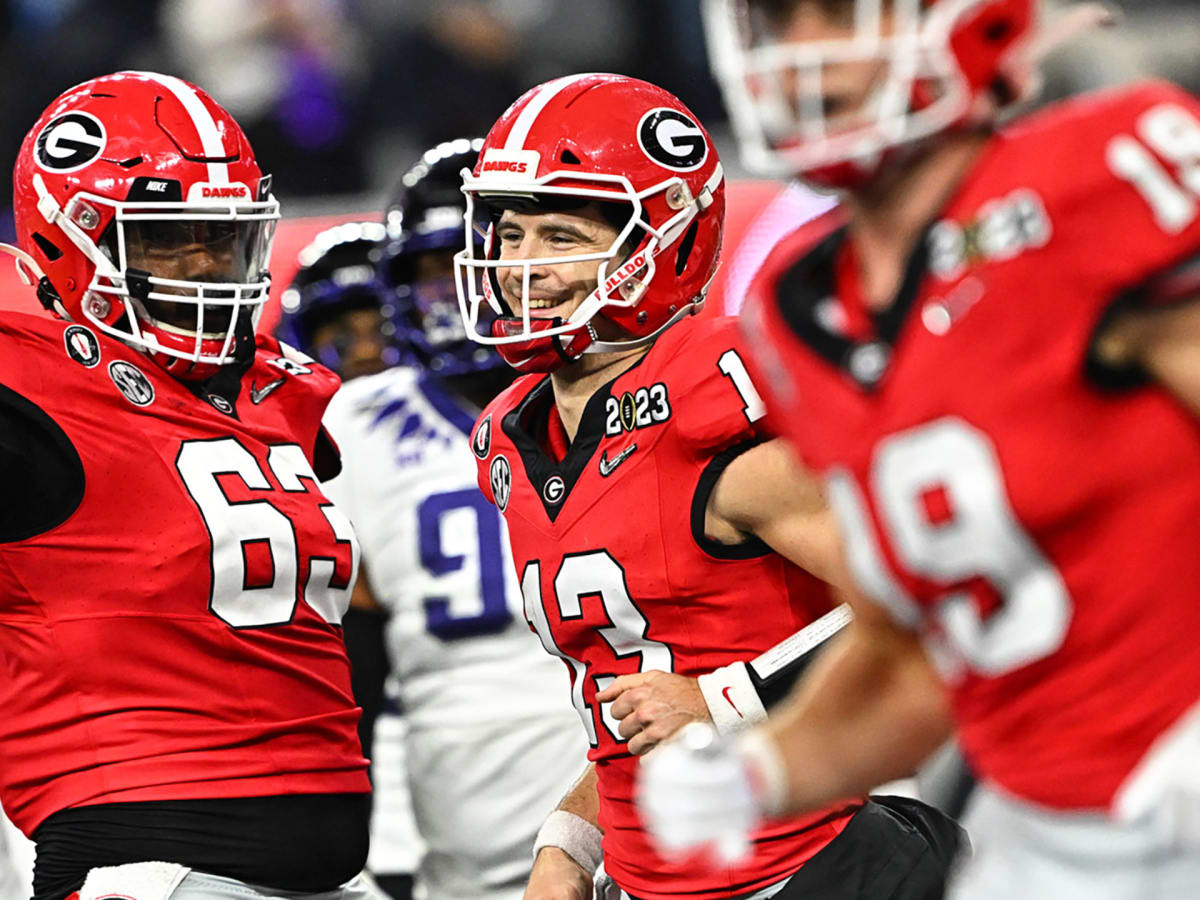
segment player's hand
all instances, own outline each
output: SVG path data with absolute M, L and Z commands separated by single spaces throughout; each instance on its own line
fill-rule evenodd
M 716 862 L 729 865 L 745 858 L 751 850 L 750 835 L 762 818 L 748 763 L 732 742 L 719 736 L 712 726 L 694 723 L 685 727 L 677 737 L 665 743 L 641 762 L 635 796 L 641 815 L 660 852 L 668 858 L 683 856 L 705 846 L 715 851 Z
M 618 733 L 628 740 L 628 751 L 636 755 L 645 754 L 691 722 L 711 722 L 711 717 L 697 679 L 656 670 L 620 676 L 607 688 L 596 695 L 599 703 L 611 702 L 611 715 L 620 721 Z
M 522 900 L 592 900 L 593 892 L 592 877 L 586 872 L 568 855 L 557 847 L 543 847 L 539 852 L 535 861 Z

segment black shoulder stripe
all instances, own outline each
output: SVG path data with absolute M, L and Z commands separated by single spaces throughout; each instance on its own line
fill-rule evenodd
M 705 520 L 708 503 L 715 485 L 730 463 L 744 453 L 765 440 L 761 438 L 746 441 L 730 447 L 718 454 L 707 464 L 702 472 L 693 496 L 690 519 L 692 536 L 698 547 L 709 556 L 723 560 L 747 560 L 765 556 L 773 552 L 765 543 L 754 536 L 738 544 L 725 544 L 708 537 L 705 531 Z

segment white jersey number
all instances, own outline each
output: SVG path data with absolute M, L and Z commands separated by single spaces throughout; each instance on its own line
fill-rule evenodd
M 673 671 L 673 658 L 668 645 L 647 638 L 649 624 L 631 597 L 625 579 L 624 568 L 606 551 L 601 550 L 565 556 L 554 579 L 554 593 L 560 617 L 565 620 L 583 618 L 583 599 L 594 597 L 600 601 L 609 625 L 597 627 L 596 631 L 609 646 L 617 658 L 639 657 L 639 671 L 656 670 Z M 589 665 L 565 654 L 554 641 L 542 601 L 541 564 L 533 559 L 525 566 L 521 583 L 526 618 L 537 633 L 546 651 L 564 660 L 573 670 L 572 699 L 592 746 L 598 746 L 596 719 L 584 700 L 585 683 L 589 676 Z M 616 742 L 623 743 L 627 740 L 618 734 L 619 721 L 613 718 L 608 703 L 598 704 L 597 715 Z M 592 675 L 596 691 L 602 690 L 616 678 L 612 675 Z
M 206 524 L 212 547 L 212 574 L 211 611 L 228 624 L 237 628 L 277 625 L 291 621 L 297 604 L 300 563 L 295 527 L 290 519 L 267 499 L 231 502 L 218 482 L 218 475 L 234 475 L 250 490 L 275 491 L 253 454 L 233 438 L 185 441 L 176 459 L 176 468 Z M 339 623 L 348 606 L 359 559 L 359 545 L 349 521 L 335 506 L 328 502 L 316 504 L 331 529 L 335 542 L 350 546 L 352 577 L 338 581 L 336 560 L 326 557 L 308 556 L 308 571 L 303 598 L 326 622 Z M 303 478 L 315 484 L 316 478 L 301 448 L 293 443 L 271 446 L 266 462 L 284 493 L 309 493 Z M 269 554 L 271 576 L 268 582 L 251 585 L 248 558 L 257 551 Z
M 1074 607 L 1060 574 L 1021 526 L 1011 508 L 994 448 L 985 434 L 960 419 L 948 418 L 888 437 L 876 450 L 871 473 L 871 493 L 876 499 L 881 525 L 899 564 L 915 576 L 953 587 L 981 577 L 1003 598 L 1001 606 L 984 619 L 974 597 L 965 589 L 951 589 L 941 600 L 935 613 L 956 655 L 974 670 L 994 677 L 1050 655 L 1063 645 Z M 863 590 L 906 625 L 915 626 L 919 606 L 885 567 L 862 495 L 849 472 L 840 469 L 830 477 L 830 500 L 847 534 L 849 562 Z
M 1200 210 L 1200 123 L 1193 114 L 1183 107 L 1173 103 L 1165 103 L 1151 108 L 1138 119 L 1138 137 L 1119 135 L 1110 140 L 1107 150 L 1107 162 L 1114 174 L 1133 185 L 1150 206 L 1160 227 L 1172 234 L 1181 232 L 1195 220 Z M 1170 172 L 1161 164 L 1158 157 L 1167 160 L 1175 171 Z

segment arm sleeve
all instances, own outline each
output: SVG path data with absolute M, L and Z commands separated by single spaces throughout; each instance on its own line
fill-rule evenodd
M 389 670 L 385 641 L 386 614 L 352 607 L 347 611 L 342 620 L 344 640 L 351 665 L 351 684 L 355 702 L 363 709 L 358 728 L 364 756 L 373 759 L 373 739 L 375 722 L 384 703 L 384 686 Z
M 83 465 L 78 453 L 63 429 L 45 412 L 30 400 L 7 387 L 0 385 L 0 543 L 21 541 L 49 531 L 66 521 L 83 501 L 85 483 Z

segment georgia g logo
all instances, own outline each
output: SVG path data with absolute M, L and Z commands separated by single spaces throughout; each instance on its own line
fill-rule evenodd
M 34 151 L 35 160 L 38 166 L 45 170 L 56 173 L 68 173 L 86 167 L 103 153 L 106 145 L 106 135 L 104 127 L 99 119 L 88 113 L 77 111 L 63 114 L 55 118 L 46 125 L 38 136 Z
M 506 509 L 511 490 L 512 476 L 511 469 L 508 461 L 504 455 L 498 455 L 491 464 L 489 471 L 490 484 L 497 508 L 503 513 Z
M 705 162 L 708 152 L 708 143 L 699 125 L 681 112 L 668 108 L 656 108 L 646 113 L 639 122 L 637 133 L 639 146 L 650 159 L 662 166 L 677 171 L 691 171 L 699 167 Z

